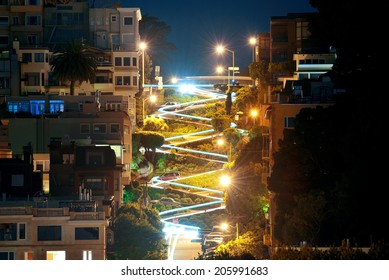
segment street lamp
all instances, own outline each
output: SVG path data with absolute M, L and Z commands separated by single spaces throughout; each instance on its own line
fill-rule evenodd
M 231 183 L 231 177 L 227 175 L 223 175 L 220 179 L 220 182 L 223 187 L 228 187 Z
M 255 48 L 256 48 L 257 41 L 255 37 L 250 37 L 249 40 L 249 44 L 253 47 L 252 52 L 252 63 L 256 62 Z
M 231 161 L 232 153 L 232 145 L 230 141 L 229 143 L 229 150 L 228 157 L 228 161 Z M 226 145 L 225 144 L 225 143 L 224 139 L 220 138 L 217 141 L 217 145 L 220 146 Z
M 250 113 L 253 118 L 254 126 L 256 123 L 256 119 L 258 115 L 258 111 L 256 109 L 252 109 Z
M 222 223 L 221 225 L 221 229 L 225 231 L 226 231 L 230 228 L 228 227 L 234 227 L 232 226 L 231 226 L 227 223 Z M 235 227 L 236 229 L 236 239 L 240 238 L 239 237 L 239 225 L 237 222 Z
M 143 99 L 142 106 L 142 115 L 144 120 L 145 116 L 145 103 L 148 99 L 149 100 L 153 103 L 156 102 L 157 98 L 155 95 L 151 95 L 148 97 Z
M 216 52 L 220 54 L 224 52 L 225 51 L 227 51 L 231 53 L 232 55 L 232 80 L 235 81 L 235 64 L 234 51 L 228 49 L 220 45 L 218 47 L 217 45 Z
M 147 46 L 145 42 L 141 42 L 139 46 L 139 47 L 142 52 L 142 88 L 144 88 L 145 80 L 145 50 L 147 47 Z
M 216 71 L 217 74 L 220 75 L 224 72 L 224 67 L 222 66 L 217 66 Z M 229 79 L 230 81 L 229 75 L 229 71 L 227 70 L 228 71 L 228 75 L 227 84 L 229 84 Z

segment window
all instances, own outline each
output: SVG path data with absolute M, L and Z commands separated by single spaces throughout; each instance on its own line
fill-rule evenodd
M 0 16 L 0 26 L 8 26 L 9 24 L 9 20 L 7 16 Z
M 88 251 L 90 250 L 86 251 L 84 249 L 83 254 L 83 260 L 92 260 L 92 251 Z
M 97 193 L 95 192 L 93 193 L 97 194 L 101 193 L 101 191 L 108 188 L 107 178 L 86 178 L 85 183 L 85 187 L 94 191 L 97 191 Z
M 295 126 L 295 117 L 285 117 L 284 120 L 284 128 L 294 128 Z
M 122 58 L 120 57 L 115 57 L 115 66 L 122 66 Z
M 123 60 L 124 61 L 123 65 L 126 66 L 132 66 L 130 65 L 131 59 L 128 57 L 124 57 Z
M 12 180 L 11 185 L 14 187 L 24 186 L 24 175 L 22 174 L 12 174 Z
M 51 100 L 49 101 L 50 113 L 52 113 L 64 112 L 64 100 Z
M 27 0 L 28 5 L 40 5 L 40 0 Z
M 120 76 L 116 76 L 115 79 L 115 84 L 118 85 L 122 85 L 123 83 L 122 77 Z
M 123 84 L 126 85 L 130 85 L 131 79 L 131 77 L 129 76 L 124 76 L 123 79 Z
M 109 111 L 120 111 L 121 109 L 121 103 L 117 102 L 107 102 L 106 106 L 106 110 Z
M 46 254 L 46 259 L 49 260 L 66 260 L 66 252 L 64 251 L 47 251 Z
M 9 77 L 0 77 L 0 89 L 8 89 L 10 88 L 10 84 Z
M 17 239 L 17 224 L 15 223 L 0 223 L 0 241 L 16 241 Z
M 26 16 L 26 24 L 29 25 L 40 25 L 41 23 L 41 17 L 39 16 Z
M 80 124 L 80 133 L 83 134 L 89 134 L 90 132 L 90 124 L 87 124 L 83 123 L 85 124 Z
M 21 240 L 25 240 L 26 238 L 26 224 L 24 223 L 19 223 L 18 226 L 19 226 L 18 235 L 18 239 Z
M 22 56 L 22 62 L 25 63 L 32 62 L 32 53 L 23 53 Z
M 130 25 L 133 25 L 133 18 L 131 17 L 124 17 L 124 25 L 128 25 L 126 26 Z
M 120 129 L 120 125 L 118 124 L 110 124 L 110 133 L 119 133 Z
M 24 260 L 33 260 L 33 252 L 27 251 L 28 252 L 24 252 Z
M 137 58 L 133 57 L 132 60 L 132 64 L 135 68 L 137 65 Z
M 34 56 L 34 61 L 37 62 L 44 62 L 44 53 L 35 53 Z
M 0 252 L 0 260 L 14 260 L 15 258 L 15 253 L 13 252 Z
M 138 84 L 138 78 L 135 76 L 133 76 L 133 81 L 132 85 L 135 86 L 139 85 Z
M 38 241 L 58 241 L 62 240 L 61 226 L 38 226 L 37 228 L 38 232 L 38 236 L 37 237 Z
M 34 160 L 34 171 L 49 171 L 49 167 L 50 165 L 49 160 Z
M 37 35 L 33 34 L 31 34 L 26 37 L 28 37 L 28 41 L 30 45 L 37 45 Z
M 44 113 L 45 111 L 45 100 L 31 100 L 30 103 L 30 111 L 32 115 L 40 115 Z M 38 72 L 37 74 L 39 74 Z
M 96 134 L 106 133 L 106 124 L 94 124 L 93 127 L 93 132 Z
M 9 37 L 4 35 L 0 35 L 0 44 L 8 44 L 9 40 Z
M 111 22 L 116 22 L 117 20 L 117 16 L 116 15 L 112 15 L 111 18 Z
M 75 240 L 99 240 L 99 228 L 97 227 L 76 227 L 75 230 Z

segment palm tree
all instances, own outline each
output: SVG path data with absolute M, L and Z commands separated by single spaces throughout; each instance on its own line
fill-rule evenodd
M 85 81 L 87 82 L 94 81 L 97 67 L 96 56 L 88 45 L 84 43 L 82 39 L 70 41 L 64 45 L 62 49 L 55 52 L 51 64 L 51 69 L 54 78 L 60 82 L 65 83 L 70 82 L 70 95 L 74 95 L 74 88 L 77 81 L 81 83 Z

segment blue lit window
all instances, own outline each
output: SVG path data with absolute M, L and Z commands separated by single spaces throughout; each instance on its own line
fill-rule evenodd
M 64 112 L 64 100 L 50 100 L 49 103 L 50 109 L 50 113 L 53 113 Z
M 43 100 L 31 100 L 30 103 L 30 111 L 32 115 L 40 115 L 44 113 L 45 111 L 45 101 Z
M 8 111 L 12 113 L 23 112 L 29 112 L 29 102 L 27 101 L 21 102 L 17 102 L 12 101 L 8 102 Z

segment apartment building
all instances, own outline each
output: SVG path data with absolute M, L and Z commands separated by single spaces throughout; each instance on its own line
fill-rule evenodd
M 91 200 L 61 201 L 50 201 L 45 197 L 34 197 L 32 201 L 25 201 L 23 206 L 15 206 L 9 203 L 8 205 L 4 202 L 0 202 L 0 260 L 106 260 L 106 246 L 107 242 L 106 229 L 108 226 L 108 221 L 105 217 L 104 212 L 96 210 L 96 203 Z
M 10 0 L 0 2 L 0 101 L 5 103 L 9 96 L 27 96 L 37 94 L 48 94 L 69 95 L 69 86 L 60 84 L 53 80 L 50 69 L 50 61 L 54 51 L 59 50 L 64 43 L 74 39 L 83 39 L 99 54 L 96 80 L 75 85 L 75 95 L 94 95 L 96 91 L 103 95 L 124 96 L 128 97 L 126 109 L 135 126 L 136 118 L 136 100 L 135 96 L 139 91 L 139 58 L 141 54 L 139 47 L 140 42 L 139 23 L 141 17 L 140 8 L 105 8 L 91 7 L 88 1 L 51 1 L 31 0 Z
M 287 16 L 272 16 L 270 19 L 270 38 L 271 42 L 270 55 L 270 62 L 275 63 L 280 62 L 293 61 L 293 55 L 297 53 L 304 53 L 317 52 L 317 47 L 309 39 L 310 32 L 308 28 L 309 22 L 309 17 L 315 13 L 288 13 Z

